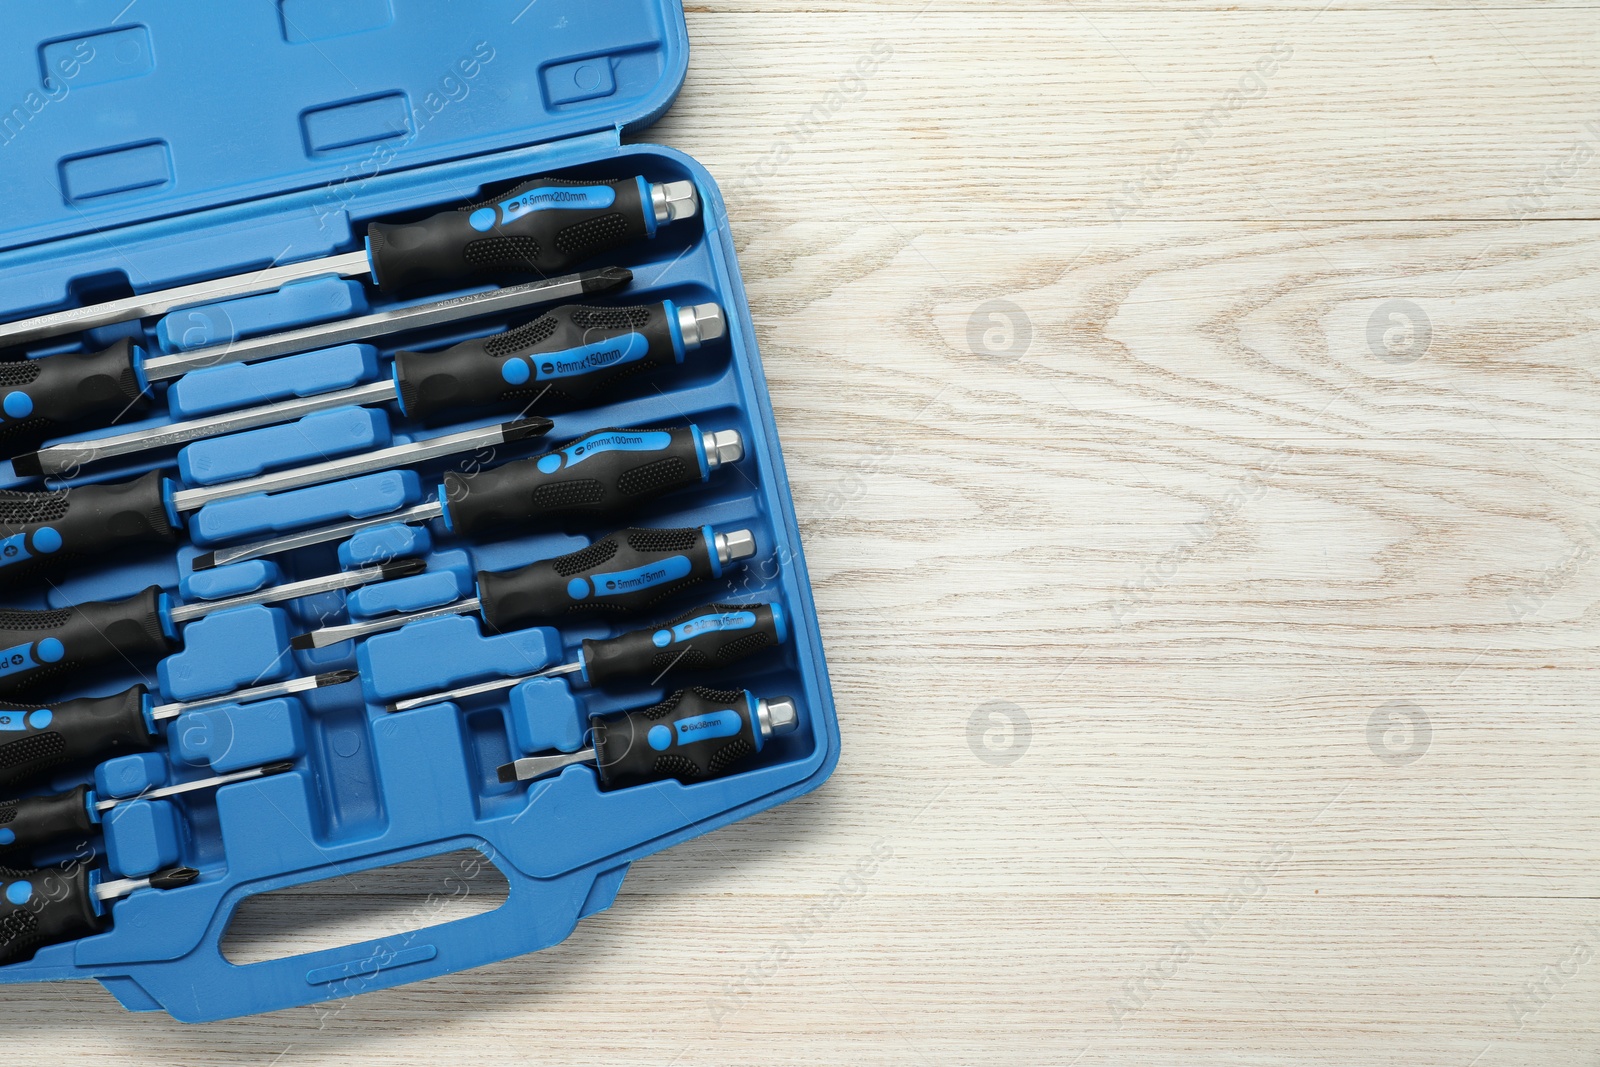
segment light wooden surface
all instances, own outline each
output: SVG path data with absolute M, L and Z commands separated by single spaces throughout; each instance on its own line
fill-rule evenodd
M 616 904 L 555 949 L 464 975 L 312 1008 L 199 1028 L 123 1013 L 97 985 L 8 986 L 5 1064 L 666 1064 L 1595 1065 L 1600 1057 L 1600 738 L 1594 670 L 1600 639 L 1600 7 L 1558 3 L 1072 0 L 987 2 L 718 0 L 690 6 L 694 61 L 683 97 L 651 135 L 706 161 L 727 192 L 816 587 L 845 744 L 838 772 L 815 795 L 635 865 Z

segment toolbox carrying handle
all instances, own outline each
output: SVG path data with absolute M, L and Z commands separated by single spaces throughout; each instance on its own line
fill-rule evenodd
M 103 983 L 130 1010 L 164 1010 L 182 1022 L 204 1022 L 326 1002 L 330 1013 L 354 995 L 444 975 L 549 947 L 569 935 L 579 918 L 610 903 L 628 866 L 599 872 L 586 868 L 555 879 L 534 879 L 495 857 L 484 841 L 457 839 L 398 854 L 387 854 L 362 871 L 466 848 L 475 848 L 504 875 L 509 888 L 506 900 L 490 912 L 367 941 L 252 964 L 234 965 L 223 956 L 220 943 L 239 904 L 250 895 L 356 873 L 351 865 L 321 867 L 229 898 L 195 950 L 177 959 L 133 965 L 125 974 L 100 976 Z

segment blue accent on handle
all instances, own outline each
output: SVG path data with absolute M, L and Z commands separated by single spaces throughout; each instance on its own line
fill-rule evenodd
M 500 203 L 500 223 L 505 224 L 530 212 L 552 210 L 581 210 L 602 209 L 614 205 L 616 197 L 614 188 L 607 185 L 576 187 L 538 186 Z M 480 225 L 479 217 L 481 210 L 468 219 L 475 229 L 486 231 L 493 226 Z
M 780 646 L 788 641 L 788 623 L 787 616 L 781 604 L 774 600 L 770 605 L 774 623 L 774 628 L 776 641 Z
M 704 436 L 697 424 L 691 422 L 688 427 L 691 437 L 695 444 L 695 453 L 699 466 L 702 483 L 709 479 L 710 470 L 705 447 Z
M 15 841 L 16 837 L 14 832 L 6 828 L 0 827 L 0 846 L 9 846 Z
M 133 372 L 141 393 L 148 393 L 150 389 L 150 384 L 144 368 L 146 354 L 142 346 L 135 344 L 130 348 L 130 359 Z
M 487 232 L 494 227 L 496 219 L 495 209 L 486 207 L 474 210 L 469 217 L 469 224 L 476 230 L 480 232 Z
M 47 555 L 59 550 L 64 543 L 58 531 L 51 527 L 42 527 L 31 535 L 24 533 L 17 533 L 0 540 L 0 568 L 32 559 L 37 555 Z
M 381 285 L 382 279 L 379 277 L 375 261 L 372 254 L 371 241 L 370 235 L 363 238 L 363 250 L 366 256 L 368 264 L 368 272 L 374 284 Z
M 595 595 L 600 597 L 629 594 L 677 581 L 690 573 L 692 565 L 688 557 L 679 555 L 648 565 L 623 571 L 599 574 L 595 575 L 591 583 Z M 573 591 L 573 586 L 569 585 L 569 596 Z M 584 599 L 580 595 L 573 599 Z
M 673 723 L 675 740 L 681 745 L 707 739 L 736 736 L 744 725 L 737 712 L 725 710 L 679 719 Z
M 28 729 L 28 711 L 0 711 L 0 731 L 9 732 L 20 732 Z
M 655 724 L 648 730 L 647 737 L 651 748 L 657 751 L 664 751 L 672 745 L 673 741 L 672 729 L 663 724 Z
M 28 726 L 34 730 L 45 730 L 53 720 L 53 712 L 48 709 L 38 709 L 29 713 L 27 717 Z
M 759 753 L 764 746 L 765 741 L 759 723 L 758 712 L 759 698 L 753 693 L 747 691 L 745 695 L 747 706 L 747 713 L 751 728 L 751 733 L 755 750 Z
M 31 398 L 25 392 L 13 391 L 6 394 L 0 404 L 6 416 L 13 419 L 23 419 L 31 414 L 34 406 Z
M 613 430 L 589 435 L 551 454 L 560 457 L 564 467 L 569 468 L 576 466 L 591 456 L 609 452 L 645 452 L 666 450 L 671 444 L 671 433 L 663 431 L 629 431 Z M 549 474 L 554 470 L 547 470 L 542 460 L 539 468 Z
M 19 880 L 7 884 L 4 891 L 6 900 L 13 905 L 18 906 L 24 905 L 31 899 L 33 892 L 32 884 L 27 880 Z
M 42 663 L 54 663 L 62 659 L 65 654 L 65 648 L 61 641 L 55 638 L 47 638 L 37 643 L 37 650 L 38 657 Z
M 635 178 L 639 188 L 639 200 L 648 237 L 653 239 L 659 230 L 650 191 L 650 184 L 642 175 Z
M 178 636 L 176 626 L 171 618 L 172 599 L 170 594 L 164 592 L 158 595 L 157 606 L 157 615 L 164 634 L 171 640 L 177 640 Z
M 53 553 L 62 547 L 63 541 L 59 532 L 52 527 L 47 526 L 37 530 L 33 536 L 33 547 L 38 553 L 45 554 Z
M 391 361 L 389 377 L 393 385 L 394 401 L 397 409 L 402 416 L 409 416 L 405 406 L 403 390 L 400 379 L 398 364 Z
M 667 319 L 669 334 L 673 348 L 675 361 L 678 365 L 683 363 L 685 356 L 685 349 L 678 312 L 678 308 L 674 301 L 667 299 L 662 301 L 664 313 Z
M 183 530 L 185 526 L 183 517 L 176 507 L 174 499 L 174 494 L 177 488 L 171 479 L 162 479 L 162 493 L 163 505 L 169 524 L 176 530 Z
M 687 641 L 706 633 L 743 630 L 753 628 L 757 621 L 754 613 L 746 611 L 716 613 L 699 616 L 674 626 L 670 631 L 662 630 L 657 636 L 656 645 L 663 647 L 672 641 Z M 662 633 L 668 637 L 666 641 L 659 640 Z
M 502 365 L 501 372 L 503 379 L 512 385 L 522 385 L 532 377 L 539 381 L 551 381 L 590 373 L 608 367 L 620 366 L 641 360 L 649 354 L 649 341 L 642 333 L 630 333 L 556 352 L 536 354 L 530 357 L 510 357 Z M 529 360 L 536 361 L 531 370 Z
M 702 535 L 705 541 L 709 561 L 713 578 L 719 578 L 723 575 L 723 567 L 715 543 L 715 531 L 709 524 L 701 528 Z

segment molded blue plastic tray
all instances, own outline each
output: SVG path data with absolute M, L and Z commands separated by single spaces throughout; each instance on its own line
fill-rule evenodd
M 294 759 L 291 773 L 131 806 L 105 826 L 99 852 L 128 876 L 175 859 L 203 872 L 192 886 L 136 893 L 111 905 L 107 932 L 40 950 L 31 961 L 0 968 L 0 981 L 98 978 L 131 1010 L 165 1010 L 181 1020 L 211 1020 L 330 999 L 456 971 L 559 943 L 582 917 L 610 905 L 632 860 L 782 802 L 820 785 L 837 761 L 838 730 L 797 526 L 724 206 L 709 173 L 681 152 L 620 140 L 667 109 L 685 74 L 689 45 L 678 0 L 516 0 L 461 4 L 374 0 L 288 0 L 220 9 L 194 0 L 149 0 L 110 24 L 115 7 L 81 0 L 15 10 L 0 48 L 0 320 L 358 248 L 367 221 L 453 206 L 530 175 L 694 180 L 704 201 L 701 216 L 603 260 L 634 269 L 633 286 L 601 303 L 721 302 L 729 335 L 605 407 L 558 415 L 550 438 L 500 449 L 494 463 L 536 453 L 599 427 L 685 424 L 743 432 L 747 456 L 697 490 L 664 496 L 621 525 L 750 527 L 758 555 L 645 620 L 487 636 L 470 616 L 412 626 L 356 646 L 291 653 L 287 636 L 348 615 L 347 593 L 220 613 L 187 627 L 182 651 L 152 669 L 50 696 L 113 692 L 140 680 L 175 700 L 269 679 L 362 665 L 363 682 L 258 705 L 217 708 L 170 723 L 157 760 L 133 756 L 103 768 L 101 788 L 191 779 L 256 761 Z M 464 848 L 480 849 L 507 877 L 509 899 L 489 913 L 361 944 L 239 966 L 219 950 L 232 911 L 253 894 Z M 586 766 L 529 784 L 498 783 L 495 766 L 522 753 L 578 745 L 587 715 L 649 704 L 680 684 L 705 684 L 797 699 L 802 725 L 734 775 L 687 786 L 674 781 L 603 793 Z M 789 643 L 726 670 L 629 691 L 584 689 L 549 680 L 406 713 L 386 714 L 377 693 L 415 692 L 571 660 L 583 638 L 620 633 L 702 602 L 778 600 L 794 623 Z M 447 570 L 509 568 L 575 549 L 610 530 L 575 526 L 468 544 L 434 524 L 430 537 L 390 536 Z M 8 606 L 35 607 L 125 596 L 154 582 L 176 592 L 197 549 L 187 546 L 74 574 Z M 273 558 L 276 565 L 185 583 L 190 596 L 215 596 L 358 565 L 386 539 L 370 531 L 344 549 L 332 543 Z M 314 506 L 393 508 L 431 495 L 448 463 L 435 461 L 410 478 L 376 476 L 336 485 Z M 438 347 L 528 321 L 538 311 L 379 340 L 377 351 Z M 39 345 L 29 355 L 101 346 L 130 333 L 156 349 L 154 320 Z M 383 612 L 446 593 L 417 586 L 357 594 L 356 611 Z M 269 529 L 280 517 L 260 502 L 236 501 L 211 529 Z M 171 451 L 96 471 L 84 481 L 119 480 L 177 460 Z M 268 466 L 296 458 L 285 434 L 250 439 Z M 294 300 L 252 304 L 250 332 L 276 327 L 261 315 L 297 316 Z M 437 433 L 387 411 L 394 442 Z M 58 775 L 50 790 L 92 780 L 88 773 Z

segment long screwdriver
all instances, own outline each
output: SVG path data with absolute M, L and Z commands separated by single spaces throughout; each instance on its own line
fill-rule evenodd
M 197 881 L 200 871 L 190 867 L 172 867 L 142 878 L 128 878 L 104 881 L 99 871 L 76 862 L 66 868 L 38 869 L 0 868 L 0 965 L 28 960 L 42 947 L 85 937 L 105 930 L 108 921 L 106 904 L 144 888 L 171 890 Z
M 724 667 L 788 640 L 787 619 L 778 603 L 745 605 L 710 604 L 685 613 L 661 625 L 639 629 L 609 639 L 585 639 L 575 661 L 523 676 L 492 680 L 455 689 L 404 699 L 387 705 L 386 711 L 395 713 L 444 702 L 451 702 L 514 687 L 535 678 L 574 675 L 585 685 L 602 686 L 638 680 L 654 686 L 665 675 L 682 670 L 704 670 Z
M 433 302 L 393 308 L 371 314 L 228 343 L 168 356 L 146 357 L 138 346 L 125 339 L 94 353 L 70 353 L 0 363 L 0 458 L 17 456 L 51 438 L 135 421 L 148 415 L 154 397 L 148 386 L 212 366 L 261 360 L 453 322 L 617 289 L 632 280 L 632 271 L 610 267 Z M 140 430 L 133 435 L 158 434 L 171 437 L 170 428 Z M 119 437 L 97 442 L 102 448 Z M 120 453 L 104 452 L 98 458 Z
M 301 487 L 543 436 L 555 425 L 550 420 L 535 416 L 483 428 L 427 438 L 362 454 L 217 485 L 184 489 L 157 470 L 127 482 L 96 484 L 39 492 L 0 491 L 0 585 L 13 583 L 87 559 L 94 559 L 129 551 L 177 544 L 182 530 L 182 514 L 219 500 Z
M 523 757 L 497 768 L 501 783 L 532 780 L 554 774 L 575 763 L 594 763 L 603 791 L 670 779 L 689 783 L 725 775 L 758 753 L 769 739 L 796 731 L 799 724 L 798 708 L 791 697 L 762 699 L 745 690 L 720 691 L 697 687 L 676 692 L 654 706 L 613 715 L 589 717 L 592 745 L 574 752 Z
M 60 443 L 12 458 L 13 471 L 24 477 L 74 472 L 93 462 L 281 422 L 344 406 L 395 403 L 403 416 L 428 420 L 446 412 L 499 407 L 528 412 L 562 410 L 590 403 L 594 397 L 639 374 L 674 364 L 726 332 L 723 311 L 715 302 L 681 307 L 670 301 L 627 307 L 562 306 L 523 326 L 487 337 L 471 339 L 439 352 L 397 351 L 391 379 L 120 435 Z
M 477 595 L 422 612 L 390 616 L 318 629 L 291 639 L 294 650 L 314 649 L 402 627 L 410 623 L 455 614 L 477 614 L 492 632 L 507 632 L 532 626 L 588 617 L 614 618 L 644 611 L 686 588 L 721 576 L 727 566 L 753 556 L 757 548 L 751 531 L 742 529 L 720 534 L 709 526 L 674 529 L 628 529 L 614 533 L 576 552 L 505 571 L 477 571 Z
M 194 558 L 193 569 L 200 570 L 350 537 L 363 529 L 394 523 L 416 524 L 442 518 L 449 530 L 470 537 L 568 519 L 597 523 L 622 517 L 642 502 L 671 491 L 704 483 L 715 470 L 743 459 L 743 436 L 735 429 L 703 432 L 692 424 L 668 430 L 598 430 L 551 452 L 472 474 L 446 473 L 436 500 L 384 516 L 347 522 L 238 546 L 221 548 Z
M 37 316 L 0 325 L 0 346 L 20 345 L 65 332 L 82 330 L 163 313 L 178 307 L 271 290 L 297 280 L 325 275 L 369 276 L 385 292 L 516 274 L 548 275 L 563 272 L 599 254 L 656 234 L 660 226 L 691 218 L 699 211 L 699 196 L 691 182 L 649 183 L 639 176 L 596 184 L 535 178 L 493 198 L 456 210 L 447 210 L 415 223 L 371 223 L 364 249 Z
M 159 703 L 142 683 L 110 696 L 77 698 L 53 703 L 0 703 L 0 737 L 9 738 L 0 744 L 0 788 L 8 791 L 34 783 L 58 769 L 83 766 L 119 756 L 151 750 L 160 736 L 158 724 L 192 711 L 232 704 L 246 704 L 346 684 L 359 678 L 355 670 L 340 670 L 251 687 L 193 701 Z
M 84 840 L 95 831 L 107 812 L 120 805 L 139 800 L 154 800 L 284 773 L 293 769 L 294 761 L 286 760 L 257 767 L 151 789 L 133 797 L 101 799 L 88 785 L 80 785 L 66 792 L 28 797 L 0 803 L 0 849 L 18 851 L 68 839 Z
M 157 659 L 178 648 L 178 626 L 212 613 L 248 605 L 268 604 L 415 575 L 427 567 L 424 560 L 409 559 L 275 586 L 229 598 L 175 605 L 159 585 L 117 601 L 95 601 L 58 609 L 0 612 L 0 666 L 0 693 L 30 693 L 46 682 L 90 668 L 121 662 L 135 664 Z

